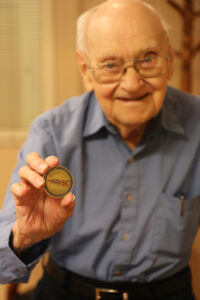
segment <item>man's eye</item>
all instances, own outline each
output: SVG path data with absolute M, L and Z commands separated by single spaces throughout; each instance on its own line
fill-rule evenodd
M 143 61 L 147 63 L 149 62 L 156 61 L 157 57 L 157 55 L 152 53 L 152 54 L 149 55 L 143 58 L 145 59 Z
M 157 56 L 155 55 L 151 55 L 149 56 L 148 56 L 141 60 L 140 63 L 139 63 L 142 68 L 153 67 L 156 65 L 157 61 Z
M 110 72 L 114 73 L 113 72 L 115 73 L 120 71 L 120 63 L 114 62 L 107 62 L 109 63 L 105 63 L 102 67 L 102 70 L 106 72 Z
M 143 62 L 146 63 L 152 62 L 154 58 L 153 56 L 149 57 L 144 58 Z
M 117 64 L 115 63 L 108 63 L 104 66 L 108 69 L 113 69 L 117 67 Z

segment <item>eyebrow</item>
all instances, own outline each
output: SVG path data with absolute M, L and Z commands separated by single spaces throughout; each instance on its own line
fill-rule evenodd
M 158 42 L 154 40 L 155 41 L 153 41 L 147 45 L 141 48 L 140 50 L 143 51 L 149 50 L 153 48 L 157 48 L 158 46 Z
M 153 41 L 151 42 L 147 45 L 146 45 L 139 49 L 138 50 L 135 54 L 136 57 L 142 54 L 147 51 L 156 50 L 158 50 L 158 43 L 157 41 Z M 119 55 L 109 54 L 104 54 L 99 58 L 98 59 L 98 63 L 102 63 L 107 61 L 109 60 L 113 61 L 114 60 L 123 60 L 123 56 L 121 55 L 117 56 Z
M 111 55 L 104 55 L 98 59 L 98 63 L 103 63 L 110 60 L 111 61 L 122 59 L 122 57 L 121 56 Z

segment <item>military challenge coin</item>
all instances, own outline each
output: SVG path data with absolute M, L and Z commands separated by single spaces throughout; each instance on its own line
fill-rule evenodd
M 44 175 L 45 183 L 44 189 L 47 194 L 51 196 L 56 198 L 60 198 L 64 196 L 70 192 L 72 190 L 73 186 L 73 177 L 70 171 L 66 168 L 62 166 L 57 166 L 48 170 L 46 174 Z

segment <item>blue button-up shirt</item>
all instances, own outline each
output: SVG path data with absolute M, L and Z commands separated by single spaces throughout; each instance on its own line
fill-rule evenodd
M 11 229 L 16 217 L 13 196 L 8 192 L 5 203 L 0 215 L 0 282 L 17 281 L 27 280 L 29 273 L 47 246 L 54 260 L 63 267 L 85 276 L 110 281 L 124 280 L 135 282 L 145 282 L 170 276 L 184 268 L 189 262 L 191 247 L 200 222 L 200 98 L 169 88 L 161 113 L 150 122 L 142 139 L 135 149 L 131 151 L 119 135 L 115 127 L 108 122 L 97 101 L 94 93 L 86 93 L 82 96 L 71 99 L 36 119 L 32 125 L 29 137 L 20 151 L 18 164 L 12 175 L 11 182 L 19 181 L 18 168 L 25 164 L 26 155 L 33 151 L 40 153 L 43 158 L 49 155 L 55 155 L 59 157 L 60 163 L 70 169 L 74 176 L 75 182 L 73 191 L 76 196 L 76 207 L 73 216 L 67 221 L 62 230 L 50 239 L 31 248 L 26 255 L 27 264 L 16 257 L 9 245 L 9 240 Z

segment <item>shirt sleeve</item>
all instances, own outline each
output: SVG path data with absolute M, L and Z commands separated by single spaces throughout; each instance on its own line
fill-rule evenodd
M 48 241 L 43 241 L 32 247 L 23 253 L 21 257 L 16 256 L 11 247 L 9 242 L 11 234 L 12 225 L 4 227 L 4 241 L 1 240 L 0 259 L 0 283 L 2 284 L 6 283 L 27 282 L 31 271 L 35 266 L 38 262 L 46 250 L 48 245 Z
M 19 152 L 17 165 L 13 172 L 11 177 L 3 207 L 0 213 L 0 283 L 19 282 L 25 282 L 29 279 L 30 272 L 37 263 L 42 255 L 48 247 L 49 240 L 43 241 L 35 245 L 25 252 L 21 258 L 17 257 L 13 251 L 10 245 L 10 239 L 13 225 L 16 219 L 15 205 L 12 193 L 10 191 L 10 186 L 15 182 L 21 182 L 18 174 L 19 168 L 26 164 L 26 155 L 31 152 L 37 152 L 43 157 L 50 155 L 57 155 L 56 150 L 54 146 L 54 140 L 50 133 L 52 132 L 49 127 L 48 120 L 38 120 L 36 119 L 31 128 L 29 136 Z

